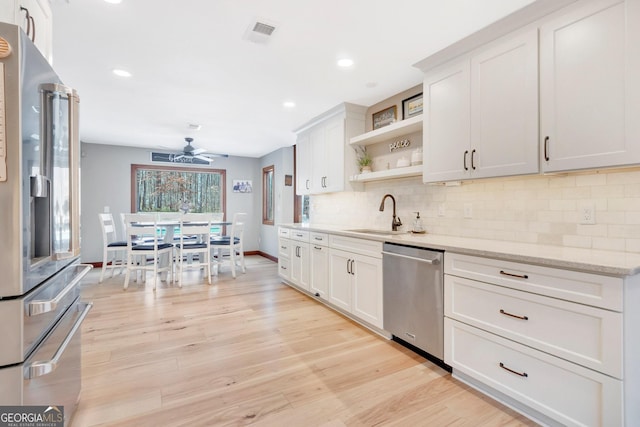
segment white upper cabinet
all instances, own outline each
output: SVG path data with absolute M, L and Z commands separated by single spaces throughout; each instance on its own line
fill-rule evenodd
M 538 150 L 538 31 L 534 29 L 509 38 L 471 57 L 471 172 L 473 176 L 487 177 L 535 173 L 539 172 Z
M 425 77 L 423 97 L 425 106 L 423 111 L 423 182 L 443 181 L 469 178 L 470 122 L 470 62 L 466 59 L 444 66 Z
M 50 64 L 52 61 L 52 16 L 49 0 L 2 0 L 0 7 L 0 21 L 20 25 L 25 32 L 47 60 Z
M 308 131 L 298 134 L 296 146 L 296 165 L 297 169 L 296 176 L 296 193 L 299 195 L 307 195 L 311 193 L 311 172 L 312 158 L 310 136 L 310 132 Z
M 541 26 L 540 39 L 541 154 L 543 171 L 547 172 L 626 165 L 640 163 L 640 84 L 640 2 L 636 0 L 608 0 L 587 2 L 558 15 Z
M 349 177 L 357 172 L 357 167 L 355 151 L 348 143 L 351 137 L 364 133 L 364 114 L 367 108 L 351 104 L 344 103 L 313 120 L 296 131 L 298 135 L 297 140 L 297 187 L 296 191 L 298 195 L 327 193 L 351 190 L 352 186 L 349 182 Z
M 423 175 L 424 182 L 432 182 L 538 173 L 538 83 L 537 29 L 530 30 L 507 36 L 460 59 L 454 60 L 430 71 L 425 77 L 424 88 L 425 107 L 423 132 L 425 157 Z

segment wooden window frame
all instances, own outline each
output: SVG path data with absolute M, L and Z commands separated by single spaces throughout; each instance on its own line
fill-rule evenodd
M 262 169 L 262 224 L 267 225 L 274 225 L 275 221 L 275 168 L 273 164 Z M 269 219 L 269 211 L 268 213 L 269 206 L 267 202 L 268 194 L 268 186 L 266 178 L 268 174 L 272 174 L 271 183 L 271 219 Z

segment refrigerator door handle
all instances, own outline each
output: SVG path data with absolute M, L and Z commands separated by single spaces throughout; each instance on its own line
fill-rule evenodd
M 81 264 L 84 268 L 80 273 L 76 275 L 72 281 L 54 298 L 50 300 L 39 300 L 28 302 L 28 311 L 27 309 L 28 316 L 35 316 L 54 311 L 59 303 L 78 283 L 94 266 L 87 264 Z M 68 269 L 73 268 L 77 268 L 77 265 L 72 265 L 66 268 Z
M 29 365 L 24 367 L 24 379 L 31 379 L 46 375 L 52 372 L 56 369 L 61 357 L 76 333 L 80 328 L 83 321 L 91 309 L 93 305 L 92 303 L 80 303 L 84 305 L 84 309 L 63 341 L 52 358 L 46 361 L 37 361 Z

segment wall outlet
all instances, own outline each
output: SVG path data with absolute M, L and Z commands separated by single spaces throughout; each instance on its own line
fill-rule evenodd
M 108 206 L 104 206 L 104 213 L 110 213 L 110 207 Z
M 464 218 L 472 218 L 473 216 L 473 211 L 472 204 L 470 203 L 465 203 L 463 207 L 463 214 Z
M 595 207 L 594 203 L 587 203 L 580 206 L 579 213 L 579 223 L 582 224 L 587 224 L 587 225 L 596 223 L 595 216 Z
M 438 216 L 440 217 L 444 217 L 445 215 L 445 205 L 446 204 L 442 203 L 438 205 Z

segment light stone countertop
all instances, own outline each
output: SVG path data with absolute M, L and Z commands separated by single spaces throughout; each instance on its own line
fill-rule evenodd
M 350 227 L 311 223 L 297 223 L 293 224 L 282 224 L 283 227 L 302 229 L 310 231 L 322 232 L 385 242 L 403 244 L 464 254 L 546 266 L 621 277 L 640 274 L 640 254 L 534 244 L 427 234 L 414 234 L 405 232 L 398 234 L 389 230 L 389 234 L 374 234 L 348 231 L 364 227 Z

